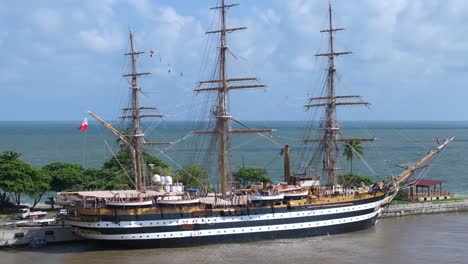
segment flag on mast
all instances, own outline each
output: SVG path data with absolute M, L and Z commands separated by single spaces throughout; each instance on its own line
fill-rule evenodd
M 83 120 L 81 125 L 78 129 L 82 131 L 82 132 L 86 132 L 86 131 L 88 127 L 88 122 L 86 116 Z

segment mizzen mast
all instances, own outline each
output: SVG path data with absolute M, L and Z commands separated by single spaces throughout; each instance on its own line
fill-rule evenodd
M 328 33 L 329 37 L 329 53 L 315 54 L 318 56 L 328 57 L 327 82 L 326 95 L 321 97 L 315 97 L 309 98 L 310 104 L 304 105 L 307 109 L 315 107 L 325 107 L 325 116 L 324 121 L 321 125 L 323 132 L 323 137 L 320 139 L 305 139 L 304 142 L 319 142 L 319 147 L 322 148 L 323 154 L 323 172 L 327 175 L 328 185 L 335 185 L 337 182 L 336 175 L 336 171 L 340 169 L 337 165 L 338 153 L 338 147 L 337 142 L 362 141 L 373 141 L 373 138 L 339 138 L 339 134 L 340 126 L 336 118 L 336 106 L 355 105 L 368 105 L 368 102 L 356 101 L 342 101 L 342 99 L 359 99 L 361 96 L 353 95 L 336 95 L 335 86 L 335 75 L 336 71 L 335 64 L 335 57 L 342 55 L 351 54 L 351 52 L 336 52 L 334 48 L 334 43 L 333 34 L 338 31 L 344 30 L 344 28 L 333 28 L 332 9 L 331 0 L 329 0 L 329 7 L 328 11 L 329 21 L 329 28 L 319 32 Z
M 263 84 L 246 84 L 247 81 L 257 81 L 257 78 L 228 78 L 226 60 L 226 56 L 228 49 L 226 33 L 230 33 L 246 29 L 246 27 L 227 28 L 226 23 L 226 13 L 229 8 L 240 5 L 238 4 L 225 4 L 225 0 L 221 0 L 221 6 L 212 7 L 209 9 L 221 11 L 221 21 L 220 29 L 206 32 L 206 34 L 220 34 L 220 42 L 218 64 L 218 79 L 212 80 L 200 81 L 198 88 L 193 91 L 200 92 L 217 91 L 217 104 L 215 109 L 212 114 L 216 121 L 215 130 L 194 131 L 193 134 L 213 134 L 216 136 L 219 149 L 218 154 L 219 172 L 221 180 L 221 191 L 224 197 L 227 194 L 229 186 L 228 185 L 232 177 L 232 164 L 230 138 L 230 134 L 259 133 L 273 131 L 270 129 L 231 129 L 231 116 L 228 110 L 228 94 L 230 90 L 237 89 L 244 89 L 263 88 L 267 86 Z M 241 85 L 230 85 L 234 82 L 241 82 Z M 206 85 L 213 85 L 216 87 L 206 87 Z

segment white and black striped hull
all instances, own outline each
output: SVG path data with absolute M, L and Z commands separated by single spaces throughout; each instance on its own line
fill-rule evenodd
M 243 215 L 183 218 L 131 221 L 102 221 L 94 222 L 66 221 L 73 226 L 76 233 L 85 238 L 95 240 L 101 240 L 131 246 L 145 246 L 158 247 L 194 245 L 198 244 L 234 242 L 267 239 L 302 237 L 342 233 L 365 229 L 374 225 L 381 212 L 381 207 L 382 200 L 375 200 L 368 203 L 327 208 L 303 208 L 292 211 L 287 210 L 269 213 Z

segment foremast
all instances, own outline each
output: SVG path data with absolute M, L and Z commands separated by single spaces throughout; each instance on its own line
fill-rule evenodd
M 247 84 L 243 82 L 258 81 L 257 78 L 228 78 L 227 67 L 226 63 L 227 59 L 226 57 L 228 49 L 227 40 L 227 33 L 248 29 L 245 27 L 227 28 L 226 24 L 226 14 L 228 9 L 240 4 L 226 4 L 225 0 L 221 0 L 221 5 L 209 8 L 212 10 L 219 10 L 221 14 L 220 29 L 206 32 L 206 34 L 220 34 L 220 42 L 218 64 L 218 79 L 202 81 L 199 82 L 199 87 L 193 91 L 200 92 L 214 91 L 217 92 L 217 104 L 212 114 L 216 121 L 214 130 L 193 131 L 194 134 L 212 134 L 217 138 L 218 150 L 218 167 L 220 178 L 221 192 L 224 197 L 227 194 L 232 177 L 232 151 L 230 141 L 230 134 L 256 133 L 271 132 L 271 129 L 237 129 L 233 130 L 231 126 L 231 116 L 228 109 L 228 95 L 230 90 L 237 89 L 263 88 L 267 86 L 263 84 Z M 234 82 L 241 82 L 244 84 L 238 85 L 230 85 Z M 214 87 L 202 87 L 205 86 L 214 84 Z
M 130 151 L 134 172 L 134 184 L 137 191 L 144 191 L 143 183 L 143 179 L 146 174 L 146 168 L 144 158 L 143 145 L 149 145 L 172 144 L 169 142 L 146 142 L 144 136 L 141 125 L 141 119 L 149 117 L 158 118 L 164 117 L 160 114 L 142 114 L 142 111 L 151 110 L 157 110 L 157 107 L 140 107 L 139 94 L 142 91 L 138 84 L 138 77 L 151 74 L 148 72 L 137 72 L 137 59 L 138 55 L 146 53 L 141 51 L 135 51 L 134 46 L 134 36 L 131 30 L 129 28 L 130 52 L 123 54 L 131 57 L 131 73 L 125 74 L 122 77 L 130 78 L 129 82 L 131 91 L 130 106 L 122 109 L 124 114 L 119 118 L 131 120 L 131 126 L 128 135 L 122 133 L 103 120 L 93 113 L 89 112 L 90 115 L 106 127 L 126 144 Z
M 368 102 L 356 101 L 342 101 L 342 99 L 360 99 L 360 96 L 352 95 L 336 95 L 335 86 L 335 75 L 336 71 L 335 64 L 335 57 L 342 55 L 351 54 L 351 52 L 336 52 L 334 48 L 334 39 L 333 34 L 338 31 L 344 30 L 344 28 L 333 28 L 332 7 L 331 0 L 329 0 L 328 16 L 329 18 L 329 28 L 319 31 L 328 34 L 329 48 L 329 53 L 315 54 L 318 56 L 328 57 L 327 81 L 326 88 L 326 92 L 325 96 L 319 97 L 313 97 L 309 99 L 311 103 L 304 106 L 308 109 L 314 107 L 325 107 L 325 115 L 324 122 L 321 123 L 321 128 L 323 131 L 323 137 L 320 139 L 305 139 L 304 142 L 319 142 L 319 148 L 321 148 L 323 152 L 323 171 L 327 178 L 328 185 L 332 186 L 337 184 L 336 171 L 341 169 L 337 166 L 338 154 L 338 142 L 363 141 L 373 141 L 373 138 L 339 138 L 340 125 L 339 124 L 336 117 L 336 106 L 357 105 L 368 105 Z
M 131 77 L 130 89 L 131 89 L 131 103 L 130 115 L 122 116 L 122 118 L 130 118 L 132 121 L 132 130 L 133 134 L 131 138 L 131 146 L 132 158 L 134 167 L 136 190 L 142 190 L 142 181 L 144 169 L 143 154 L 142 148 L 143 144 L 144 136 L 141 129 L 140 121 L 141 117 L 140 112 L 139 100 L 138 95 L 139 95 L 138 76 L 148 75 L 150 73 L 138 73 L 136 67 L 136 56 L 145 52 L 135 52 L 134 48 L 133 39 L 133 34 L 130 30 L 129 34 L 130 40 L 130 52 L 125 54 L 131 56 L 131 62 L 132 70 L 130 74 L 125 74 L 124 77 Z

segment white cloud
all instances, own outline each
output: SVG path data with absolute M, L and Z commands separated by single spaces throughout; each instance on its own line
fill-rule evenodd
M 57 10 L 56 9 L 46 8 L 40 8 L 36 10 L 35 10 L 33 14 L 32 15 L 32 20 L 35 25 L 41 30 L 46 33 L 55 33 L 61 29 L 63 24 L 62 14 Z
M 315 68 L 315 61 L 311 56 L 305 55 L 300 55 L 296 57 L 294 61 L 294 65 L 295 65 L 297 69 L 307 71 L 316 69 Z
M 96 29 L 92 29 L 88 30 L 80 30 L 79 35 L 81 40 L 85 46 L 99 52 L 114 52 L 121 49 L 123 45 L 122 44 L 123 34 L 119 31 L 115 30 L 105 31 L 100 31 Z
M 322 20 L 324 12 L 316 12 L 321 9 L 319 7 L 318 9 L 319 1 L 295 0 L 290 0 L 286 2 L 286 7 L 288 11 L 287 19 L 292 23 L 291 29 L 304 34 L 309 34 L 317 32 L 317 25 L 322 25 Z
M 466 17 L 466 16 L 468 12 L 468 1 L 464 0 L 450 0 L 448 1 L 444 1 L 444 4 L 446 4 L 448 9 L 449 14 L 450 16 L 454 16 L 458 18 L 461 18 Z
M 260 18 L 264 24 L 271 25 L 269 26 L 274 26 L 280 23 L 281 22 L 281 18 L 277 12 L 271 8 L 269 8 L 265 11 L 266 10 L 258 10 L 259 14 L 260 14 Z

